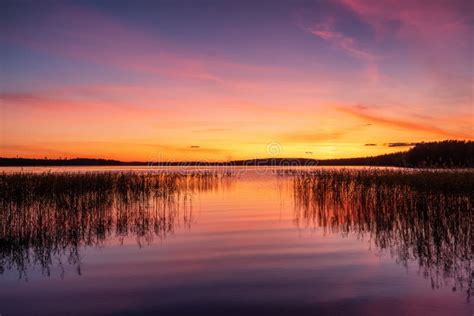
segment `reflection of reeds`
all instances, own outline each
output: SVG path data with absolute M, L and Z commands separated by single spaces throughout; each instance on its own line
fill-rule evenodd
M 54 259 L 60 262 L 64 257 L 80 271 L 80 247 L 101 245 L 109 237 L 115 236 L 121 238 L 132 235 L 136 237 L 139 244 L 151 242 L 155 236 L 162 238 L 171 233 L 182 218 L 184 225 L 190 225 L 192 221 L 192 199 L 194 194 L 201 191 L 215 190 L 223 181 L 228 181 L 228 176 L 210 172 L 196 172 L 184 174 L 170 173 L 150 173 L 86 172 L 84 173 L 46 173 L 40 174 L 30 173 L 0 174 L 0 273 L 5 269 L 18 269 L 21 277 L 25 275 L 28 267 L 37 264 L 42 267 L 44 273 L 49 274 Z
M 454 289 L 466 290 L 468 298 L 473 294 L 473 267 L 474 223 L 474 178 L 472 172 L 426 171 L 419 172 L 363 170 L 319 170 L 319 171 L 296 173 L 294 179 L 294 194 L 296 206 L 296 225 L 313 225 L 323 227 L 327 230 L 341 232 L 345 234 L 354 233 L 360 236 L 368 236 L 380 250 L 389 250 L 401 263 L 406 264 L 411 260 L 417 261 L 424 275 L 431 279 L 433 288 L 451 280 Z

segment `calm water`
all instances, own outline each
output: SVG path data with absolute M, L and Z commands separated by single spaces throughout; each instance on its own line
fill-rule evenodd
M 139 315 L 417 315 L 473 315 L 474 309 L 466 282 L 472 281 L 472 245 L 464 243 L 473 236 L 468 226 L 448 227 L 455 222 L 443 218 L 433 224 L 428 216 L 425 223 L 406 215 L 394 216 L 390 209 L 371 213 L 358 209 L 342 196 L 344 212 L 334 213 L 328 205 L 311 205 L 295 194 L 293 178 L 253 169 L 230 178 L 219 178 L 212 183 L 188 188 L 172 199 L 158 205 L 156 201 L 140 201 L 129 204 L 114 204 L 113 209 L 102 208 L 76 215 L 59 216 L 54 209 L 42 210 L 42 217 L 33 211 L 18 218 L 0 218 L 9 228 L 7 236 L 1 236 L 0 314 L 4 316 L 17 315 Z M 442 237 L 453 247 L 439 249 L 437 227 L 451 232 Z M 428 250 L 420 254 L 420 243 Z M 431 250 L 437 250 L 436 258 L 432 257 Z M 435 269 L 448 266 L 445 272 Z M 452 233 L 460 229 L 458 238 Z M 82 171 L 91 168 L 77 168 Z

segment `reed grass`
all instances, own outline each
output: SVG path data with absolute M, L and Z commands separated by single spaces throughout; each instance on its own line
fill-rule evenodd
M 50 269 L 54 262 L 61 263 L 64 258 L 80 272 L 80 248 L 86 246 L 101 246 L 107 238 L 114 236 L 122 240 L 128 236 L 135 236 L 139 245 L 151 243 L 155 237 L 163 239 L 181 223 L 189 227 L 192 221 L 192 201 L 196 193 L 217 189 L 223 182 L 227 186 L 230 175 L 213 172 L 189 172 L 184 174 L 165 172 L 79 172 L 59 173 L 50 172 L 46 173 L 0 173 L 0 272 L 14 268 L 18 270 L 20 277 L 27 277 L 26 271 L 29 266 L 40 265 L 44 274 L 50 274 Z
M 474 234 L 474 180 L 472 171 L 424 171 L 366 170 L 323 170 L 293 173 L 293 186 L 296 210 L 295 221 L 297 225 L 321 227 L 326 231 L 343 233 L 343 235 L 354 234 L 361 238 L 369 238 L 379 250 L 390 252 L 398 261 L 406 265 L 411 261 L 417 261 L 422 274 L 430 279 L 433 287 L 440 287 L 448 281 L 454 290 L 466 291 L 468 299 L 473 295 L 474 265 L 473 256 Z

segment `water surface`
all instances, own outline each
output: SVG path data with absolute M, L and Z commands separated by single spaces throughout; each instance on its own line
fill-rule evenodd
M 470 206 L 462 197 L 449 200 L 439 196 L 433 205 L 419 202 L 420 197 L 399 198 L 407 192 L 398 192 L 397 204 L 390 202 L 380 205 L 372 204 L 329 193 L 315 202 L 310 197 L 297 195 L 293 176 L 277 176 L 272 170 L 254 169 L 241 172 L 235 168 L 233 177 L 218 177 L 205 185 L 197 183 L 186 187 L 166 199 L 106 200 L 90 207 L 81 200 L 81 212 L 58 211 L 57 206 L 30 210 L 25 213 L 7 216 L 2 209 L 3 235 L 1 239 L 0 315 L 111 315 L 115 314 L 186 315 L 321 315 L 471 315 L 474 309 L 469 288 L 472 284 L 472 233 L 469 229 L 472 214 L 460 221 L 441 211 L 448 207 L 460 210 Z M 440 205 L 436 221 L 428 216 L 435 205 Z M 57 168 L 52 171 L 72 170 L 82 172 L 92 168 Z M 411 216 L 411 209 L 421 215 Z M 144 172 L 141 167 L 134 172 Z

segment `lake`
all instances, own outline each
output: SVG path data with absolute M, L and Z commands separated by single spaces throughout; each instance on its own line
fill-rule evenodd
M 472 295 L 474 218 L 471 193 L 412 192 L 410 188 L 379 185 L 358 186 L 355 182 L 313 182 L 314 176 L 299 177 L 297 173 L 286 172 L 289 168 L 234 168 L 228 173 L 221 170 L 205 173 L 206 168 L 167 168 L 163 170 L 143 168 L 24 168 L 23 172 L 40 173 L 51 170 L 51 174 L 67 171 L 71 173 L 114 173 L 159 174 L 180 172 L 179 176 L 148 183 L 140 177 L 130 180 L 115 178 L 98 179 L 100 189 L 88 188 L 53 177 L 56 184 L 63 182 L 64 191 L 58 192 L 56 187 L 36 184 L 34 193 L 18 193 L 30 179 L 20 179 L 19 186 L 3 197 L 0 238 L 0 312 L 2 316 L 23 315 L 472 315 L 474 311 Z M 153 190 L 164 181 L 173 189 L 155 194 Z M 18 173 L 19 168 L 2 168 L 6 175 Z M 378 169 L 354 168 L 360 173 Z M 136 192 L 136 187 L 145 188 L 149 193 Z M 38 201 L 42 195 L 55 197 Z M 318 170 L 335 168 L 312 168 Z

